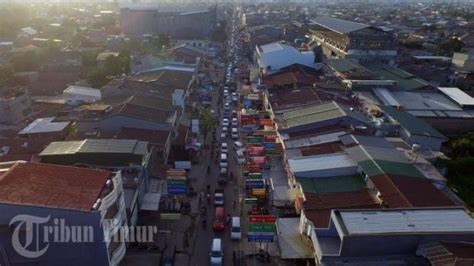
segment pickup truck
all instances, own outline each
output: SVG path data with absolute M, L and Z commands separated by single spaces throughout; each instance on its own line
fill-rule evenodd
M 214 198 L 214 204 L 217 205 L 224 205 L 224 190 L 222 189 L 215 189 Z

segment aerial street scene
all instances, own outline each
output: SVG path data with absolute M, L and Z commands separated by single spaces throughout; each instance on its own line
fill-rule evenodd
M 0 266 L 261 266 L 474 266 L 474 0 L 0 0 Z

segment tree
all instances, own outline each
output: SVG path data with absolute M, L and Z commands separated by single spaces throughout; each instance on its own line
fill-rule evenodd
M 103 68 L 96 68 L 89 72 L 86 79 L 91 86 L 95 88 L 99 88 L 107 84 L 109 81 Z
M 204 138 L 207 138 L 208 133 L 210 132 L 212 128 L 214 128 L 217 122 L 217 120 L 215 116 L 211 114 L 208 110 L 203 110 L 205 111 L 201 112 L 199 120 L 200 121 L 199 124 L 201 133 L 204 135 Z
M 459 52 L 462 48 L 464 44 L 463 42 L 456 38 L 451 38 L 447 40 L 439 42 L 436 46 L 436 54 L 441 55 L 451 56 L 455 52 Z
M 16 55 L 11 59 L 11 62 L 16 72 L 27 71 L 33 71 L 38 69 L 40 65 L 41 59 L 41 55 L 39 51 L 28 51 L 24 53 Z
M 2 65 L 4 66 L 0 66 L 0 85 L 4 82 L 8 81 L 9 80 L 13 77 L 14 71 L 13 67 L 10 65 Z

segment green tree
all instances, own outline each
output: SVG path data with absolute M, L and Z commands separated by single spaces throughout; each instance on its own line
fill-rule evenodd
M 450 39 L 443 41 L 439 42 L 436 46 L 436 54 L 441 55 L 451 56 L 455 52 L 459 52 L 462 48 L 465 45 L 459 39 L 455 38 L 450 38 Z
M 4 66 L 0 66 L 0 85 L 4 82 L 8 81 L 9 80 L 13 77 L 14 71 L 13 66 L 9 65 L 2 65 Z
M 213 128 L 216 126 L 217 120 L 215 116 L 211 114 L 208 110 L 205 110 L 201 112 L 199 120 L 200 120 L 200 123 L 199 124 L 201 133 L 204 135 L 204 138 L 207 138 L 207 136 L 212 129 Z
M 96 68 L 89 72 L 86 78 L 88 82 L 91 86 L 95 88 L 99 88 L 107 84 L 109 81 L 105 72 L 103 68 Z

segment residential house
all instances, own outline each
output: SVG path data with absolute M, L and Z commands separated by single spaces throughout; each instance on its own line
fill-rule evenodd
M 152 163 L 155 160 L 153 147 L 148 147 L 148 142 L 139 141 L 132 139 L 86 139 L 78 141 L 62 141 L 50 143 L 39 155 L 41 162 L 62 165 L 71 165 L 92 168 L 98 168 L 113 171 L 121 171 L 125 197 L 125 205 L 129 224 L 135 225 L 137 223 L 139 207 L 149 189 Z
M 75 126 L 73 122 L 69 121 L 57 121 L 55 117 L 46 117 L 42 118 L 39 118 L 33 121 L 20 131 L 18 133 L 19 136 L 26 139 L 46 139 L 63 140 L 71 133 L 75 130 Z
M 2 175 L 0 182 L 0 223 L 13 226 L 8 230 L 2 230 L 0 239 L 3 250 L 0 260 L 1 265 L 10 264 L 21 259 L 40 264 L 55 265 L 67 264 L 72 265 L 118 265 L 126 253 L 126 242 L 128 238 L 128 229 L 124 226 L 127 222 L 125 211 L 121 172 L 113 173 L 109 171 L 45 164 L 20 162 L 0 164 Z M 15 246 L 14 238 L 28 237 L 45 252 L 40 256 L 31 256 L 17 252 L 22 246 Z M 51 230 L 61 225 L 63 229 L 67 226 L 71 230 L 80 230 L 70 234 L 78 236 L 75 242 L 63 235 L 60 239 L 59 230 Z M 29 230 L 21 230 L 25 222 L 33 222 L 28 217 L 37 221 L 35 229 L 42 233 L 27 235 Z M 54 237 L 64 241 L 51 241 Z
M 64 99 L 66 104 L 71 105 L 80 105 L 86 103 L 91 103 L 100 101 L 102 99 L 101 95 L 101 91 L 98 89 L 88 87 L 76 86 L 70 86 L 64 90 L 63 93 Z
M 31 27 L 27 27 L 20 29 L 20 30 L 17 34 L 17 38 L 32 38 L 38 34 L 38 31 L 34 29 Z

